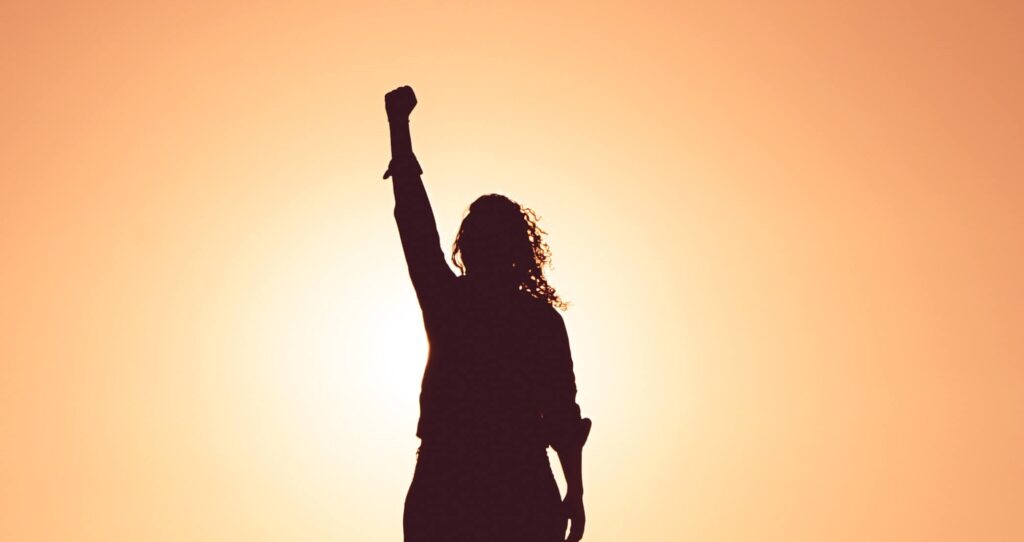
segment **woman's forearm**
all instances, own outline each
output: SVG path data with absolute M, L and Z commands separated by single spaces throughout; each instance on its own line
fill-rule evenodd
M 583 493 L 582 470 L 582 446 L 569 446 L 564 449 L 557 451 L 559 459 L 567 485 L 567 497 L 582 497 Z
M 586 434 L 580 443 L 569 445 L 563 445 L 556 449 L 567 484 L 567 491 L 563 501 L 566 516 L 570 523 L 570 531 L 567 540 L 573 542 L 579 542 L 583 536 L 586 520 L 586 515 L 583 502 L 582 463 L 582 446 L 586 439 Z
M 390 138 L 392 158 L 407 156 L 413 154 L 411 142 L 411 136 L 408 118 L 404 120 L 389 120 Z

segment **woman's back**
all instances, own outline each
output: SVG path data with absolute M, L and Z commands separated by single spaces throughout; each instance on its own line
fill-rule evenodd
M 558 363 L 572 371 L 567 348 L 559 339 L 564 330 L 560 316 L 551 306 L 522 292 L 508 291 L 497 293 L 476 285 L 467 277 L 454 278 L 444 297 L 437 299 L 436 306 L 424 307 L 430 350 L 421 393 L 421 418 L 418 435 L 435 444 L 542 449 L 548 445 L 543 416 L 551 397 L 560 393 L 552 387 L 566 384 L 565 379 L 554 379 Z M 564 400 L 574 401 L 566 395 L 575 394 L 575 387 L 561 390 Z M 572 402 L 561 407 L 572 409 L 576 404 Z

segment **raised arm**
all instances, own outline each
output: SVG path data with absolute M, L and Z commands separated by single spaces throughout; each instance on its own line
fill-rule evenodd
M 384 178 L 392 177 L 395 202 L 394 213 L 411 279 L 421 306 L 424 311 L 444 296 L 444 290 L 454 279 L 454 275 L 444 258 L 434 216 L 421 177 L 422 171 L 413 153 L 409 125 L 409 116 L 417 102 L 412 87 L 402 86 L 386 94 L 385 103 L 389 123 L 392 158 Z

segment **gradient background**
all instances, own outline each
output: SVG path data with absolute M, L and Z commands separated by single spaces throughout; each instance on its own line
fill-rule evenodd
M 389 156 L 383 93 L 407 83 L 420 95 L 412 130 L 446 251 L 468 202 L 484 192 L 503 192 L 539 211 L 556 255 L 552 281 L 574 306 L 566 313 L 584 412 L 596 421 L 585 459 L 589 541 L 1024 541 L 1024 242 L 1024 3 L 768 3 L 527 3 L 497 9 L 476 3 L 180 3 L 98 2 L 87 5 L 5 3 L 0 14 L 0 175 L 0 539 L 7 541 L 399 541 L 403 500 L 414 467 L 416 403 L 426 344 L 393 221 L 390 185 L 379 179 Z

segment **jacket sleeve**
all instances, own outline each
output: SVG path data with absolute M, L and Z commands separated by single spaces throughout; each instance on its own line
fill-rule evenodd
M 412 158 L 413 164 L 397 164 L 393 161 L 389 170 L 392 176 L 395 201 L 394 213 L 409 273 L 418 299 L 422 309 L 426 311 L 445 295 L 445 289 L 449 287 L 454 280 L 454 274 L 447 264 L 441 247 L 434 215 L 421 178 L 419 167 Z
M 545 434 L 549 444 L 557 451 L 583 445 L 587 439 L 591 425 L 591 419 L 581 417 L 581 410 L 576 401 L 577 389 L 568 337 L 564 321 L 560 314 L 551 309 L 551 316 L 542 335 L 541 346 L 544 352 L 540 357 L 541 367 L 541 407 Z

